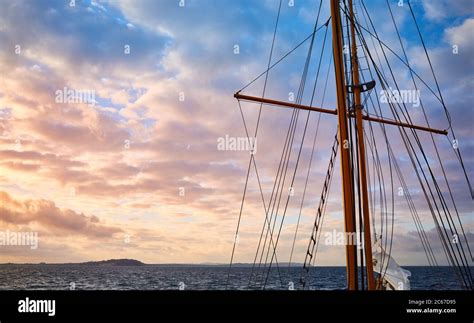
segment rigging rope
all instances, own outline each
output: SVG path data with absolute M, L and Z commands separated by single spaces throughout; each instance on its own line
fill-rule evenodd
M 289 267 L 291 266 L 293 254 L 297 236 L 303 207 L 306 195 L 307 187 L 310 173 L 314 154 L 316 141 L 318 136 L 319 127 L 322 113 L 318 113 L 318 119 L 312 147 L 308 169 L 305 182 L 302 199 L 300 206 L 297 223 L 293 241 L 291 250 L 290 255 L 289 263 Z M 333 62 L 332 54 L 330 57 L 330 62 L 328 65 L 326 76 L 325 83 L 322 96 L 321 105 L 319 106 L 324 106 L 325 99 L 329 75 Z M 315 92 L 316 85 L 313 90 L 313 97 Z
M 314 39 L 313 38 L 309 49 L 301 83 L 297 99 L 297 104 L 301 103 L 303 98 L 308 70 L 314 43 Z M 308 111 L 306 120 L 300 145 L 296 161 L 295 166 L 290 185 L 290 188 L 293 188 L 297 170 L 301 156 L 302 150 L 311 112 Z M 275 245 L 278 244 L 286 214 L 291 194 L 288 194 L 286 201 L 277 236 Z M 315 81 L 315 88 L 318 81 L 321 64 L 324 50 L 324 46 L 326 39 L 329 21 L 326 22 L 326 30 L 323 42 L 323 46 L 318 66 L 318 69 Z M 265 288 L 269 277 L 275 254 L 275 251 L 271 257 L 266 276 L 264 281 L 263 288 Z M 319 6 L 318 13 L 315 24 L 315 29 L 317 27 L 322 6 L 322 0 L 321 0 Z M 287 169 L 288 169 L 291 150 L 289 145 L 290 154 L 288 156 L 288 162 L 286 166 L 284 181 L 285 183 Z M 278 203 L 277 211 L 274 224 L 275 226 L 281 199 L 281 193 L 280 195 L 280 199 Z M 292 146 L 296 130 L 296 122 L 293 131 L 291 144 Z M 311 99 L 311 105 L 314 98 L 314 89 L 313 91 L 313 95 Z M 268 251 L 264 268 L 265 269 L 268 257 Z M 273 236 L 274 230 L 269 234 Z M 299 115 L 299 110 L 297 112 Z
M 247 171 L 246 182 L 245 181 L 244 191 L 241 204 L 238 220 L 236 231 L 234 239 L 231 257 L 228 272 L 226 284 L 226 290 L 229 283 L 231 270 L 235 251 L 236 243 L 239 231 L 241 220 L 244 202 L 247 188 L 251 165 L 253 158 L 253 154 L 251 154 Z M 279 7 L 276 21 L 273 36 L 271 48 L 268 61 L 268 67 L 270 66 L 272 59 L 273 55 L 273 51 L 275 42 L 277 29 L 281 11 L 282 4 L 282 0 L 279 0 Z M 255 133 L 255 139 L 257 136 L 259 123 L 261 115 L 262 105 L 260 106 Z M 263 98 L 265 94 L 268 77 L 269 72 L 267 70 L 266 75 L 262 96 Z
M 323 24 L 317 28 L 310 34 L 293 48 L 265 70 L 242 88 L 237 93 L 241 92 L 247 88 L 255 82 L 261 77 L 267 73 L 282 61 L 295 51 L 301 46 L 308 40 L 314 37 L 314 36 L 319 30 L 328 25 L 331 19 L 331 17 L 329 17 L 327 21 Z
M 464 253 L 456 243 L 456 249 L 449 242 L 449 235 L 445 226 L 444 222 L 441 217 L 441 213 L 423 168 L 416 154 L 414 156 L 419 166 L 425 182 L 433 200 L 433 203 L 439 215 L 439 218 L 445 234 L 440 236 L 446 249 L 448 249 L 450 258 L 460 272 L 466 287 L 470 287 L 472 284 L 472 277 L 470 271 L 467 266 L 467 260 Z M 429 164 L 426 155 L 415 131 L 412 128 L 412 134 L 418 146 L 430 174 L 443 211 L 449 227 L 452 233 L 457 231 L 456 227 L 450 224 L 453 223 L 451 215 L 445 201 L 435 177 Z M 415 167 L 413 156 L 411 152 L 415 153 L 414 148 L 406 133 L 405 129 L 399 129 L 403 140 L 413 164 Z M 417 166 L 415 170 L 419 179 L 431 210 L 434 211 L 432 207 L 423 184 L 419 176 Z M 383 52 L 397 89 L 399 89 L 384 50 L 382 46 L 381 47 Z M 386 88 L 387 81 L 382 77 L 374 64 L 376 71 L 381 82 L 382 87 Z M 390 107 L 395 118 L 401 119 L 392 102 Z M 404 103 L 403 105 L 407 114 L 402 109 L 401 111 L 403 116 L 411 122 L 411 119 Z M 439 222 L 434 216 L 435 223 Z M 374 36 L 380 41 L 378 36 Z M 457 253 L 453 250 L 457 249 Z
M 390 240 L 388 234 L 384 234 L 384 225 L 387 232 L 389 227 L 388 216 L 389 213 L 387 208 L 388 204 L 385 189 L 385 182 L 382 168 L 375 138 L 374 138 L 373 142 L 375 150 L 378 167 L 378 171 L 383 182 L 383 185 L 380 190 L 381 200 L 384 212 L 381 212 L 381 236 L 384 250 L 389 252 L 382 253 L 382 259 L 380 263 L 380 268 L 381 278 L 383 279 L 389 266 L 386 266 L 382 274 L 382 270 L 386 264 L 388 264 L 392 249 L 395 214 L 394 187 L 392 164 L 392 159 L 389 150 L 389 142 L 384 126 L 382 130 L 387 149 L 387 153 L 391 194 L 391 211 Z M 365 49 L 361 43 L 363 49 L 364 57 L 366 60 L 368 69 L 371 74 L 370 64 L 368 62 Z M 354 25 L 355 32 L 359 39 L 359 42 L 362 43 L 362 37 L 358 30 Z M 364 102 L 365 103 L 371 94 L 367 92 Z M 350 22 L 354 24 L 357 20 L 355 16 L 354 20 Z M 346 18 L 350 20 L 350 17 L 346 14 Z M 363 72 L 361 73 L 363 80 L 364 78 Z M 347 13 L 347 5 L 346 7 L 346 11 Z M 385 218 L 385 224 L 383 221 Z M 371 77 L 373 79 L 372 74 Z
M 463 243 L 450 244 L 450 237 L 454 234 L 458 235 L 458 226 L 454 221 L 445 197 L 429 163 L 428 158 L 417 132 L 413 129 L 407 130 L 402 127 L 397 127 L 427 202 L 446 256 L 465 287 L 472 289 L 472 277 Z M 267 284 L 274 260 L 276 264 L 281 284 L 283 285 L 276 252 L 291 195 L 288 194 L 275 241 L 274 236 L 287 174 L 290 163 L 300 111 L 295 109 L 292 114 L 280 162 L 268 206 L 265 202 L 254 155 L 250 157 L 235 237 L 238 235 L 251 166 L 254 165 L 265 213 L 265 217 L 249 281 L 250 287 L 264 232 L 266 232 L 256 276 L 256 281 L 266 251 L 263 272 L 267 271 L 263 283 L 263 289 Z M 341 8 L 345 15 L 347 24 L 353 23 L 360 45 L 366 55 L 367 68 L 373 80 L 369 57 L 381 86 L 385 92 L 389 86 L 374 40 L 377 40 L 396 89 L 400 91 L 392 68 L 385 52 L 385 48 L 398 58 L 408 69 L 416 91 L 418 88 L 415 77 L 419 79 L 441 104 L 445 112 L 450 131 L 455 141 L 457 140 L 452 127 L 452 121 L 444 101 L 427 49 L 410 3 L 408 4 L 436 84 L 437 94 L 411 67 L 395 20 L 388 1 L 386 1 L 403 53 L 403 59 L 379 38 L 363 0 L 359 0 L 364 9 L 362 13 L 368 27 L 361 26 L 355 15 L 351 17 L 348 13 L 346 1 L 342 1 L 345 8 Z M 388 232 L 388 204 L 385 189 L 384 171 L 381 162 L 371 121 L 369 121 L 370 136 L 365 135 L 372 157 L 374 188 L 377 179 L 380 193 L 381 235 L 385 239 L 384 248 L 389 253 L 383 255 L 381 269 L 386 259 L 387 265 L 392 249 L 395 208 L 392 163 L 401 185 L 424 250 L 430 265 L 438 265 L 428 237 L 418 214 L 399 165 L 388 139 L 384 124 L 380 124 L 387 151 L 391 188 L 391 224 L 390 243 Z M 289 52 L 272 64 L 273 51 L 282 4 L 280 0 L 267 69 L 239 91 L 243 90 L 265 75 L 262 99 L 265 95 L 269 71 L 292 53 L 310 38 L 311 42 L 302 75 L 296 103 L 301 105 L 316 32 L 326 25 L 322 50 L 310 105 L 312 105 L 321 65 L 330 17 L 325 24 L 317 27 L 322 4 L 321 0 L 315 25 L 312 33 Z M 300 281 L 304 289 L 307 283 L 306 279 L 318 245 L 321 223 L 324 216 L 335 156 L 334 146 L 339 144 L 336 136 L 316 216 L 306 254 Z M 355 153 L 351 144 L 352 153 L 350 163 L 353 176 L 351 183 L 354 192 L 357 185 L 360 230 L 369 223 L 363 223 L 362 219 L 360 189 L 356 183 L 360 183 L 358 149 Z M 430 134 L 442 172 L 467 249 L 472 259 L 472 254 L 433 134 Z M 311 155 L 288 266 L 290 268 L 304 202 L 321 114 L 319 114 Z M 413 125 L 412 119 L 405 102 L 388 102 L 395 122 L 402 122 L 402 117 L 407 124 Z M 293 187 L 305 139 L 310 113 L 308 112 L 289 189 Z M 474 195 L 459 148 L 452 147 L 461 165 L 469 187 L 472 199 Z M 362 30 L 369 34 L 380 66 L 375 63 L 363 34 Z M 370 99 L 375 115 L 383 117 L 381 106 L 377 96 L 378 112 L 369 92 L 365 96 L 363 106 Z M 236 244 L 234 240 L 227 280 L 226 289 L 229 282 Z M 349 121 L 349 132 L 352 143 L 353 131 L 358 141 L 355 122 Z M 346 84 L 351 84 L 352 63 L 349 71 L 345 58 Z M 257 137 L 263 103 L 261 102 L 254 136 Z M 375 189 L 371 203 L 371 213 L 375 214 Z M 238 99 L 240 110 L 247 136 L 248 132 L 241 105 Z M 430 127 L 425 109 L 419 99 L 426 122 Z M 349 108 L 354 100 L 348 92 L 347 99 Z M 273 250 L 270 262 L 267 269 L 267 263 L 271 248 Z M 367 167 L 368 183 L 370 183 L 370 167 Z M 374 32 L 369 31 L 366 15 Z M 360 253 L 362 268 L 364 261 L 363 253 Z M 364 277 L 361 269 L 361 281 L 364 286 Z M 386 275 L 388 264 L 381 275 Z M 360 65 L 359 71 L 365 81 Z
M 447 108 L 444 101 L 437 78 L 432 65 L 431 60 L 426 47 L 425 43 L 415 16 L 411 6 L 410 1 L 408 1 L 408 5 L 420 38 L 421 42 L 423 46 L 426 57 L 429 63 L 431 72 L 435 81 L 439 95 L 441 99 L 443 108 L 445 112 L 453 138 L 454 142 L 457 142 L 456 136 L 452 125 L 451 117 Z M 465 233 L 452 192 L 451 188 L 448 181 L 445 170 L 442 163 L 437 147 L 432 134 L 431 135 L 432 139 L 436 152 L 443 174 L 450 195 L 458 220 L 460 226 L 464 236 L 466 243 L 471 259 L 474 259 L 468 242 Z M 470 181 L 466 171 L 459 147 L 458 147 L 453 150 L 458 153 L 457 155 L 464 173 L 467 183 L 469 187 L 472 199 L 474 199 L 474 193 L 472 189 Z M 408 59 L 402 42 L 400 41 L 401 45 L 406 59 L 408 64 Z M 425 110 L 420 101 L 427 124 L 429 125 Z M 412 74 L 413 81 L 416 87 L 415 81 Z M 398 33 L 398 27 L 397 33 L 400 40 L 400 36 Z M 394 19 L 394 23 L 396 27 L 396 24 Z
M 459 214 L 449 182 L 439 153 L 437 145 L 435 141 L 432 133 L 430 133 L 433 144 L 445 181 L 446 185 L 448 189 L 455 212 L 460 226 L 464 236 L 466 238 L 465 232 Z M 398 27 L 389 4 L 387 0 L 386 0 L 387 6 L 389 9 L 395 29 L 396 29 L 397 34 L 407 65 L 409 65 L 409 61 L 402 41 L 400 36 Z M 427 50 L 417 23 L 412 10 L 411 9 L 411 5 L 409 4 L 410 9 L 416 25 L 427 57 L 430 64 L 430 68 L 435 79 L 440 94 L 440 98 L 442 99 L 442 95 L 432 66 L 429 57 Z M 451 124 L 451 118 L 447 109 L 443 101 L 443 107 L 446 113 L 447 118 L 449 122 L 449 126 L 454 137 L 454 130 Z M 429 128 L 430 125 L 424 106 L 420 97 L 420 105 L 422 109 L 425 120 Z M 416 81 L 412 73 L 410 72 L 411 77 L 416 91 L 418 91 Z M 465 239 L 467 247 L 472 260 L 472 253 L 469 246 L 467 239 Z
M 280 201 L 285 179 L 282 180 L 286 175 L 290 153 L 290 148 L 293 141 L 299 111 L 294 110 L 287 135 L 278 170 L 277 175 L 272 192 L 271 201 L 273 204 L 270 219 L 272 221 L 276 203 L 276 199 L 278 195 L 281 196 L 277 199 Z M 276 222 L 276 216 L 275 214 L 273 229 L 268 228 L 265 235 L 264 245 L 263 245 L 257 272 L 260 268 L 262 263 L 265 248 L 269 233 L 273 234 L 272 230 L 274 229 Z M 253 265 L 251 275 L 249 281 L 249 285 L 250 287 L 252 277 L 255 267 L 256 261 L 259 251 L 265 228 L 263 225 Z M 297 101 L 301 99 L 302 92 L 301 91 L 302 85 L 304 89 L 304 82 L 302 82 L 298 96 Z M 306 79 L 307 67 L 303 75 L 302 80 Z M 273 253 L 276 260 L 276 250 L 274 247 Z M 266 259 L 268 259 L 268 256 L 270 248 L 268 247 Z M 314 29 L 320 30 L 320 28 L 316 28 L 317 24 L 317 20 Z M 283 176 L 283 169 L 286 163 L 285 172 Z M 278 212 L 279 205 L 278 201 L 277 212 Z M 314 36 L 312 38 L 312 42 L 314 42 Z M 309 47 L 312 48 L 312 43 Z M 275 200 L 272 199 L 275 195 Z M 275 186 L 276 188 L 276 195 L 275 192 Z M 316 35 L 314 31 L 313 35 Z M 319 13 L 318 18 L 319 20 Z

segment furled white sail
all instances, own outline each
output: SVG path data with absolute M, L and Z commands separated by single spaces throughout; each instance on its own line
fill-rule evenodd
M 379 274 L 383 277 L 383 285 L 386 289 L 399 290 L 410 290 L 410 283 L 408 277 L 412 276 L 411 275 L 410 271 L 404 269 L 400 267 L 396 261 L 389 255 L 384 250 L 381 245 L 381 239 L 378 239 L 375 243 L 373 249 L 373 261 L 374 271 Z

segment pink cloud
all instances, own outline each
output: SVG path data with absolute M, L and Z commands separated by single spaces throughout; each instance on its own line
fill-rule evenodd
M 61 209 L 56 206 L 54 202 L 45 200 L 30 200 L 20 201 L 15 199 L 6 192 L 0 192 L 0 221 L 7 224 L 19 225 L 36 224 L 47 231 L 50 234 L 57 234 L 62 235 L 67 234 L 80 235 L 92 238 L 104 238 L 111 237 L 116 234 L 122 232 L 120 228 L 103 224 L 95 215 L 87 216 L 81 213 L 78 213 L 70 209 Z

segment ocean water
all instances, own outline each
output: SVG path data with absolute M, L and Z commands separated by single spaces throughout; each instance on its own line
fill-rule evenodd
M 73 265 L 0 265 L 0 290 L 65 290 L 73 288 L 77 290 L 170 290 L 182 288 L 189 290 L 220 290 L 225 289 L 228 275 L 228 266 L 171 266 L 165 265 L 127 266 L 95 266 Z M 457 290 L 462 289 L 451 267 L 403 267 L 411 272 L 410 282 L 412 290 Z M 345 267 L 313 267 L 307 280 L 309 289 L 328 290 L 345 289 Z M 260 269 L 250 282 L 251 267 L 232 267 L 227 289 L 233 290 L 262 289 L 265 273 Z M 276 269 L 272 269 L 264 289 L 288 289 L 293 286 L 295 290 L 300 288 L 299 279 L 303 270 L 298 267 L 286 268 L 280 268 L 279 274 Z

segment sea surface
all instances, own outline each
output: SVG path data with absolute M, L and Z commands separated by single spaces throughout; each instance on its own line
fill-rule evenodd
M 162 265 L 128 266 L 45 265 L 18 265 L 6 264 L 0 266 L 0 290 L 67 290 L 71 289 L 80 290 L 174 290 L 180 289 L 191 290 L 222 290 L 227 288 L 233 290 L 262 289 L 267 272 L 254 270 L 251 281 L 252 267 L 233 267 L 227 284 L 229 270 L 227 266 L 184 266 Z M 451 267 L 403 267 L 411 272 L 410 282 L 412 290 L 457 290 L 462 289 Z M 330 290 L 345 289 L 345 267 L 313 267 L 308 278 L 307 289 Z M 301 289 L 299 281 L 302 273 L 301 267 L 286 268 L 272 269 L 265 285 L 265 289 Z

